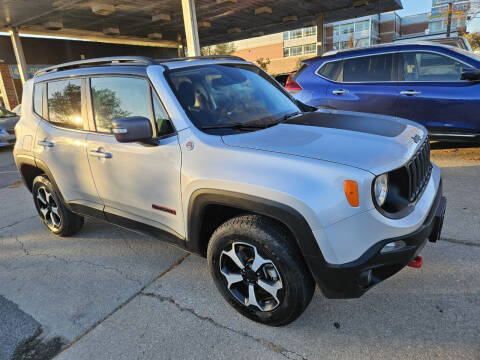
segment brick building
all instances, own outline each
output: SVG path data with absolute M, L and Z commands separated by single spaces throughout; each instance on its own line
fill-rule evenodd
M 402 41 L 408 41 L 413 39 L 424 40 L 445 37 L 447 24 L 444 4 L 450 0 L 432 0 L 432 13 L 425 13 L 409 16 L 401 17 L 395 12 L 390 12 L 352 19 L 326 24 L 324 31 L 324 51 L 328 51 L 347 48 L 367 46 L 375 44 Z M 235 51 L 233 54 L 244 58 L 249 61 L 255 62 L 261 58 L 270 60 L 266 70 L 271 74 L 287 73 L 297 69 L 301 60 L 316 55 L 317 30 L 315 26 L 312 26 L 286 32 L 243 40 L 234 42 Z M 457 30 L 465 28 L 466 12 L 470 7 L 470 1 L 454 0 L 451 36 L 458 36 Z

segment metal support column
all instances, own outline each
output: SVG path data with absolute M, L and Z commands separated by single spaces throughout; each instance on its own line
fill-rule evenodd
M 187 43 L 187 48 L 188 56 L 201 56 L 199 39 L 197 21 L 195 8 L 195 4 L 194 0 L 182 0 L 182 5 L 184 24 Z
M 324 14 L 322 13 L 317 16 L 316 25 L 317 23 L 317 55 L 323 55 L 324 51 Z
M 13 28 L 8 30 L 10 34 L 11 39 L 13 48 L 15 55 L 20 76 L 23 85 L 28 78 L 27 70 L 27 66 L 20 38 L 18 32 L 17 28 Z

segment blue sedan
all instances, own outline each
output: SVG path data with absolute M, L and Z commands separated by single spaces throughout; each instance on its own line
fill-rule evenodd
M 461 49 L 429 42 L 378 45 L 366 48 L 345 50 L 327 53 L 323 56 L 304 60 L 302 68 L 287 80 L 286 87 L 296 98 L 311 106 L 389 115 L 413 120 L 427 127 L 432 139 L 480 141 L 480 116 L 476 113 L 480 108 L 480 56 Z

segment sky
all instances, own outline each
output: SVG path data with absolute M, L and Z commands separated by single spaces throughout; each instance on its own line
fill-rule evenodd
M 397 12 L 401 17 L 416 14 L 430 12 L 431 8 L 432 2 L 431 0 L 402 0 L 403 8 L 404 9 Z

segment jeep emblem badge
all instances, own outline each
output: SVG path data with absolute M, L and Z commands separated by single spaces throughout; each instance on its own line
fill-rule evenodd
M 189 150 L 190 151 L 194 149 L 194 145 L 193 141 L 187 141 L 185 145 L 187 150 Z
M 414 134 L 416 135 L 412 137 L 413 141 L 416 143 L 420 142 L 421 138 L 418 134 Z

